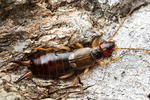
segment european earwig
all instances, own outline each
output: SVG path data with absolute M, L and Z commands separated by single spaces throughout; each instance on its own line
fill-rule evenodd
M 42 55 L 31 60 L 25 61 L 12 61 L 12 62 L 21 64 L 22 65 L 30 65 L 29 69 L 32 70 L 26 73 L 18 79 L 18 80 L 14 82 L 17 83 L 23 79 L 29 76 L 33 76 L 32 75 L 39 77 L 46 77 L 53 78 L 58 77 L 62 79 L 71 76 L 76 69 L 82 69 L 87 67 L 86 72 L 88 69 L 87 65 L 88 66 L 92 66 L 97 60 L 102 58 L 104 56 L 110 56 L 112 51 L 115 46 L 114 42 L 102 42 L 98 47 L 94 47 L 94 43 L 93 46 L 93 48 L 88 48 L 88 47 L 75 50 L 74 52 L 60 53 L 52 53 L 50 52 Z M 96 39 L 95 41 L 97 41 Z
M 141 50 L 150 51 L 150 49 L 146 49 L 128 48 L 117 48 L 114 41 L 113 42 L 113 38 L 118 31 L 121 26 L 125 21 L 126 19 L 130 14 L 133 11 L 134 7 L 129 13 L 121 24 L 116 31 L 112 37 L 107 41 L 103 41 L 103 42 L 99 44 L 97 37 L 92 43 L 92 48 L 87 47 L 85 48 L 80 44 L 81 49 L 77 49 L 71 52 L 70 51 L 70 48 L 64 46 L 62 47 L 57 48 L 60 49 L 65 49 L 69 52 L 63 53 L 57 53 L 59 54 L 49 52 L 31 60 L 23 61 L 12 61 L 12 62 L 24 65 L 30 65 L 29 69 L 32 71 L 29 71 L 19 78 L 15 83 L 17 83 L 23 79 L 25 78 L 33 75 L 39 77 L 46 77 L 53 78 L 57 77 L 61 79 L 63 79 L 69 77 L 78 69 L 85 69 L 84 73 L 77 76 L 74 81 L 74 86 L 75 84 L 77 79 L 81 76 L 87 73 L 90 67 L 96 63 L 100 64 L 101 65 L 105 65 L 114 59 L 121 59 L 118 57 L 111 57 L 112 52 L 115 50 L 123 49 L 134 50 Z M 108 60 L 105 62 L 101 61 L 101 60 L 103 57 L 110 57 Z M 46 50 L 44 49 L 40 48 L 35 48 L 41 50 Z M 49 50 L 50 49 L 46 49 L 47 50 Z M 54 48 L 49 48 L 52 49 Z

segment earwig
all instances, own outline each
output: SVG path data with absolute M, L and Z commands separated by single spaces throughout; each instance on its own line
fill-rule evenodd
M 71 50 L 70 48 L 65 46 L 59 47 L 57 49 L 64 49 L 70 52 L 60 53 L 55 54 L 57 53 L 48 52 L 37 57 L 33 59 L 25 61 L 10 61 L 16 63 L 23 65 L 30 65 L 28 68 L 30 71 L 27 72 L 23 75 L 16 81 L 13 83 L 17 83 L 19 82 L 25 78 L 33 75 L 39 77 L 59 78 L 62 79 L 69 77 L 74 74 L 75 71 L 78 70 L 85 69 L 84 73 L 77 76 L 74 81 L 73 85 L 75 85 L 76 81 L 80 76 L 84 75 L 89 71 L 89 67 L 93 66 L 96 62 L 97 63 L 101 65 L 105 65 L 108 64 L 111 60 L 116 59 L 121 59 L 118 57 L 110 57 L 113 51 L 116 50 L 124 49 L 131 50 L 135 50 L 150 51 L 150 49 L 131 48 L 117 48 L 114 40 L 113 39 L 113 38 L 117 33 L 120 28 L 123 24 L 127 18 L 131 13 L 134 9 L 136 5 L 135 5 L 128 14 L 118 28 L 112 37 L 107 41 L 103 41 L 103 42 L 99 44 L 99 42 L 97 38 L 92 42 L 92 48 L 88 47 L 84 47 L 80 44 L 78 42 L 78 46 L 82 48 L 78 49 L 77 49 L 73 51 L 69 51 Z M 40 48 L 34 48 L 40 50 L 46 50 L 55 49 L 57 48 L 50 48 L 46 49 Z M 109 59 L 105 62 L 101 60 L 104 57 L 109 57 Z
M 78 69 L 82 69 L 88 66 L 92 66 L 97 60 L 98 59 L 102 58 L 102 56 L 110 56 L 114 46 L 116 45 L 112 42 L 102 42 L 98 47 L 88 48 L 88 47 L 75 50 L 74 52 L 60 53 L 51 53 L 51 52 L 41 55 L 40 56 L 35 58 L 31 60 L 23 61 L 10 61 L 16 63 L 23 65 L 29 65 L 31 66 L 27 68 L 31 70 L 32 71 L 29 71 L 22 76 L 16 81 L 13 83 L 17 83 L 19 82 L 23 79 L 25 78 L 33 75 L 38 77 L 42 77 L 57 78 L 57 77 L 62 79 L 65 78 L 66 78 L 72 75 L 74 71 Z

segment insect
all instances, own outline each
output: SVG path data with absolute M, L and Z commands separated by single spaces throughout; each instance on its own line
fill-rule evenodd
M 98 46 L 97 47 L 98 41 L 99 40 L 95 39 L 92 44 L 92 48 L 87 47 L 78 49 L 72 52 L 58 53 L 54 53 L 48 52 L 50 53 L 43 54 L 31 60 L 23 61 L 11 61 L 22 65 L 30 65 L 29 69 L 32 71 L 29 71 L 19 78 L 15 83 L 17 83 L 23 79 L 25 78 L 33 75 L 39 77 L 47 77 L 52 78 L 59 77 L 61 80 L 70 76 L 78 69 L 78 70 L 86 68 L 83 74 L 77 75 L 76 79 L 75 77 L 74 86 L 76 82 L 77 78 L 87 73 L 90 67 L 96 62 L 101 63 L 99 64 L 104 65 L 110 61 L 112 59 L 119 59 L 116 57 L 110 57 L 108 61 L 108 62 L 104 63 L 98 62 L 98 59 L 100 59 L 104 56 L 110 56 L 112 51 L 115 46 L 114 42 L 108 41 L 110 42 L 103 42 Z M 59 47 L 59 49 L 65 49 L 69 51 L 69 48 L 64 46 L 63 47 Z M 39 49 L 43 49 L 41 48 L 36 48 Z M 80 45 L 82 44 L 77 44 Z
M 105 41 L 99 44 L 99 42 L 97 38 L 92 42 L 92 48 L 87 47 L 85 48 L 80 44 L 78 43 L 77 45 L 82 48 L 71 51 L 70 50 L 70 48 L 65 46 L 60 47 L 56 48 L 51 48 L 45 49 L 41 48 L 37 48 L 35 49 L 41 50 L 60 49 L 64 49 L 70 52 L 61 53 L 54 53 L 56 52 L 51 53 L 51 52 L 44 54 L 40 55 L 40 56 L 30 60 L 24 61 L 12 61 L 12 62 L 24 65 L 30 65 L 29 70 L 31 70 L 27 72 L 23 75 L 16 81 L 14 82 L 17 83 L 21 81 L 21 80 L 25 78 L 33 75 L 39 77 L 46 77 L 53 78 L 57 77 L 61 79 L 63 79 L 69 77 L 74 74 L 76 70 L 85 69 L 85 71 L 81 74 L 77 75 L 73 83 L 74 86 L 78 78 L 85 74 L 89 71 L 89 67 L 90 67 L 96 63 L 101 64 L 99 65 L 104 65 L 108 64 L 111 60 L 116 59 L 121 59 L 118 57 L 110 57 L 113 51 L 116 50 L 122 49 L 133 50 L 141 50 L 150 51 L 150 49 L 146 49 L 130 48 L 117 48 L 115 45 L 115 41 L 114 43 L 113 38 L 125 21 L 126 19 L 130 14 L 133 10 L 135 8 L 133 8 L 126 17 L 122 23 L 118 28 L 112 37 L 107 41 Z M 105 62 L 99 59 L 103 58 L 104 57 L 109 57 L 107 61 Z

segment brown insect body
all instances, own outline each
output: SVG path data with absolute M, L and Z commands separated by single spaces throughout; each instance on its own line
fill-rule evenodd
M 30 68 L 34 76 L 40 77 L 44 77 L 55 78 L 55 77 L 63 75 L 72 71 L 75 70 L 74 68 L 69 65 L 69 58 L 68 60 L 69 55 L 73 52 L 69 52 L 67 53 L 49 53 L 43 54 L 40 56 L 35 58 L 30 61 Z
M 98 60 L 105 56 L 110 56 L 110 55 L 113 50 L 114 46 L 115 46 L 113 42 L 102 42 L 98 47 L 90 48 L 88 47 L 75 50 L 73 52 L 59 53 L 51 53 L 51 52 L 44 54 L 40 55 L 40 56 L 28 61 L 11 61 L 17 63 L 24 65 L 30 65 L 29 70 L 31 70 L 31 72 L 28 72 L 19 78 L 15 83 L 17 83 L 23 79 L 29 76 L 32 76 L 33 73 L 34 76 L 41 77 L 45 77 L 54 78 L 61 77 L 61 76 L 78 69 L 82 69 L 86 67 L 87 66 L 91 66 Z M 32 71 L 32 74 L 31 73 Z

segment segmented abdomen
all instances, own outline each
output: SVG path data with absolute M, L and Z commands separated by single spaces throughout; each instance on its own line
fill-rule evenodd
M 61 76 L 70 72 L 74 70 L 76 70 L 70 66 L 68 59 L 70 55 L 73 52 L 69 52 L 67 53 L 57 53 L 59 54 L 52 53 L 48 53 L 44 54 L 39 57 L 35 58 L 36 59 L 31 60 L 31 70 L 33 74 L 34 75 L 40 77 L 47 77 L 54 78 L 60 76 Z

